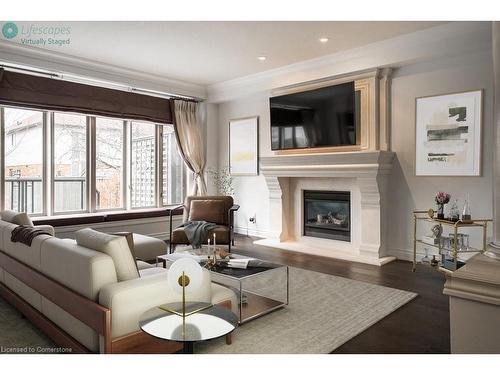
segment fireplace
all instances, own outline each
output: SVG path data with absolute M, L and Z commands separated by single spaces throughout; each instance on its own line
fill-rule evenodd
M 303 203 L 304 211 L 303 230 L 304 236 L 316 237 L 320 238 L 331 239 L 349 242 L 351 241 L 351 215 L 350 192 L 334 191 L 317 191 L 305 190 L 303 193 Z

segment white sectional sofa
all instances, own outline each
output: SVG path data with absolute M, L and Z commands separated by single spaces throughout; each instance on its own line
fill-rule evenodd
M 72 346 L 74 352 L 86 351 L 106 353 L 121 352 L 161 352 L 180 349 L 179 345 L 175 346 L 150 337 L 140 331 L 138 321 L 140 314 L 153 307 L 165 303 L 178 301 L 179 296 L 169 289 L 167 281 L 167 270 L 140 263 L 137 276 L 126 276 L 127 280 L 120 281 L 117 271 L 116 259 L 104 252 L 78 245 L 76 240 L 61 239 L 47 235 L 41 235 L 34 238 L 31 246 L 11 242 L 11 232 L 17 225 L 0 219 L 0 295 L 15 306 L 50 336 L 59 345 Z M 209 302 L 226 305 L 233 308 L 237 307 L 235 294 L 229 289 L 210 282 L 210 274 L 205 269 L 206 287 L 187 297 L 191 300 Z M 115 246 L 128 246 L 125 237 L 112 236 Z

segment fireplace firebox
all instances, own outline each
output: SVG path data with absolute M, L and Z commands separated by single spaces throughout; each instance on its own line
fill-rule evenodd
M 303 230 L 304 236 L 323 238 L 350 242 L 351 238 L 350 232 L 351 230 L 351 215 L 350 192 L 328 191 L 315 191 L 305 190 L 303 193 L 303 203 L 304 211 Z

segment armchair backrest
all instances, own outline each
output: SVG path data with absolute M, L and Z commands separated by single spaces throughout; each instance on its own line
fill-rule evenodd
M 221 225 L 229 225 L 228 211 L 233 206 L 234 202 L 232 196 L 188 196 L 185 200 L 185 207 L 183 215 L 183 222 L 190 220 L 202 220 L 215 223 Z M 192 204 L 193 200 L 196 203 Z

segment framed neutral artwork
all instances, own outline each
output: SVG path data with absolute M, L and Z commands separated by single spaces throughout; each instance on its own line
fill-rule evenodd
M 416 151 L 415 172 L 417 176 L 479 176 L 481 172 L 481 146 L 482 110 L 482 90 L 419 98 L 416 99 Z
M 231 175 L 258 175 L 258 117 L 252 117 L 250 118 L 246 118 L 230 120 L 229 125 L 229 166 Z

